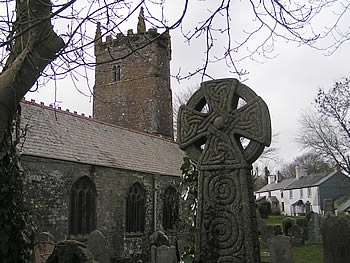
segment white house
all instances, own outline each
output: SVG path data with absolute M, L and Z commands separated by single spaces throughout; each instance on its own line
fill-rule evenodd
M 340 196 L 347 195 L 350 193 L 350 178 L 338 170 L 335 170 L 328 174 L 321 174 L 307 175 L 306 169 L 301 166 L 297 165 L 296 170 L 296 178 L 292 178 L 281 180 L 281 175 L 270 175 L 268 178 L 268 184 L 256 192 L 256 200 L 260 199 L 264 197 L 274 205 L 278 205 L 281 213 L 288 215 L 305 215 L 306 212 L 312 211 L 319 213 L 323 213 L 323 199 L 331 199 L 333 200 Z

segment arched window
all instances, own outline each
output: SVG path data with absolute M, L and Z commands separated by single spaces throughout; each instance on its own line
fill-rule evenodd
M 81 234 L 88 234 L 96 228 L 96 189 L 94 184 L 89 177 L 85 176 L 76 181 L 72 186 L 71 190 L 70 199 L 70 221 L 69 230 L 70 234 L 74 235 Z
M 131 187 L 128 193 L 126 205 L 126 232 L 142 232 L 144 231 L 145 221 L 145 193 L 144 188 L 138 183 L 134 183 Z
M 120 65 L 113 65 L 112 70 L 112 76 L 113 82 L 118 81 L 120 81 L 121 77 L 120 72 Z
M 179 200 L 177 192 L 175 188 L 173 187 L 167 187 L 164 194 L 163 211 L 163 219 L 162 223 L 165 230 L 167 230 L 172 229 L 178 219 L 179 211 Z

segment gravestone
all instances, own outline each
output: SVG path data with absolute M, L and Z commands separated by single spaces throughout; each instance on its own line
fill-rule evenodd
M 55 242 L 54 238 L 50 233 L 46 232 L 43 232 L 38 235 L 36 244 L 34 247 L 34 263 L 42 263 L 46 262 L 49 257 L 52 253 L 55 247 Z
M 325 218 L 321 228 L 323 243 L 324 263 L 342 263 L 349 262 L 350 256 L 350 216 L 346 215 L 341 215 L 339 216 L 330 216 Z
M 331 214 L 329 215 L 334 215 L 334 203 L 332 199 L 324 199 L 323 202 L 324 215 Z
M 165 245 L 160 245 L 162 246 L 157 247 L 153 245 L 151 248 L 151 263 L 177 263 L 177 261 L 176 250 L 174 246 L 171 246 L 169 247 Z
M 295 221 L 296 224 L 303 229 L 303 232 L 304 240 L 308 240 L 308 222 L 306 218 L 306 217 L 302 218 L 297 218 Z
M 304 244 L 304 232 L 303 228 L 296 224 L 295 224 L 290 228 L 289 233 L 290 238 L 291 236 L 291 242 L 292 246 L 303 246 Z
M 309 243 L 314 244 L 320 244 L 322 243 L 321 226 L 321 217 L 320 215 L 316 213 L 312 213 L 310 216 L 308 223 L 308 237 Z
M 253 184 L 251 174 L 252 164 L 261 154 L 265 146 L 270 145 L 271 133 L 269 112 L 265 102 L 249 88 L 235 79 L 224 79 L 205 82 L 201 84 L 201 88 L 190 98 L 187 104 L 180 107 L 178 117 L 178 139 L 180 148 L 186 151 L 190 158 L 196 162 L 199 170 L 198 189 L 198 204 L 195 261 L 199 262 L 260 262 L 255 202 L 253 194 Z
M 294 220 L 291 218 L 288 217 L 282 220 L 282 227 L 284 235 L 289 236 L 289 233 L 290 229 L 294 224 Z
M 281 228 L 279 224 L 275 224 L 277 225 L 268 225 L 264 227 L 262 233 L 261 231 L 261 236 L 262 246 L 265 248 L 267 248 L 269 245 L 270 240 L 275 236 L 282 235 L 282 233 Z
M 88 241 L 88 248 L 91 252 L 96 260 L 100 263 L 109 263 L 110 261 L 110 254 L 106 244 L 106 240 L 102 233 L 98 230 L 94 230 L 89 234 Z
M 287 263 L 293 263 L 292 248 L 291 244 L 290 237 L 280 235 L 272 238 L 270 242 L 269 249 L 270 247 L 270 263 L 282 263 L 280 262 Z

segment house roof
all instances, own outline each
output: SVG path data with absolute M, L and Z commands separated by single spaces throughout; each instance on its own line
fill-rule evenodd
M 320 185 L 331 177 L 340 172 L 336 171 L 332 171 L 332 172 L 328 174 L 324 173 L 317 174 L 304 176 L 302 177 L 298 180 L 294 179 L 296 180 L 291 184 L 286 187 L 286 191 L 287 190 L 302 188 L 316 186 Z
M 23 102 L 21 103 L 22 109 L 22 116 L 21 123 L 22 127 L 27 127 L 27 131 L 21 151 L 22 155 L 28 155 L 83 163 L 150 173 L 177 176 L 181 175 L 181 167 L 185 153 L 179 149 L 178 145 L 173 141 L 143 133 L 129 130 L 121 127 L 101 122 L 82 116 L 59 110 L 32 102 Z
M 296 180 L 295 178 L 287 178 L 289 179 L 284 179 L 281 181 L 277 183 L 274 183 L 268 184 L 263 187 L 257 191 L 256 191 L 257 193 L 262 192 L 272 191 L 276 190 L 280 190 L 284 189 L 290 184 Z
M 328 174 L 322 173 L 324 174 L 317 174 L 304 176 L 302 177 L 298 180 L 294 178 L 285 179 L 278 183 L 274 183 L 266 185 L 262 188 L 255 192 L 257 192 L 258 193 L 277 190 L 287 190 L 303 188 L 308 187 L 317 186 L 321 184 L 333 176 L 339 173 L 342 174 L 341 172 L 335 170 Z
M 341 196 L 334 200 L 335 208 L 337 209 L 338 213 L 340 213 L 350 209 L 350 196 Z

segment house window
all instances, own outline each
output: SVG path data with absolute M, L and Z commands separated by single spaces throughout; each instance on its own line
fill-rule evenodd
M 85 176 L 76 181 L 72 186 L 70 196 L 70 221 L 69 230 L 70 234 L 74 235 L 81 234 L 88 234 L 96 228 L 96 189 L 94 184 L 89 177 Z
M 175 188 L 173 187 L 168 187 L 165 191 L 164 195 L 163 210 L 163 221 L 162 223 L 165 230 L 172 229 L 176 222 L 178 218 L 179 212 L 179 200 L 177 192 Z
M 307 190 L 308 197 L 312 197 L 311 196 L 312 191 L 311 193 L 311 187 L 308 187 Z
M 120 65 L 113 65 L 112 70 L 112 76 L 113 82 L 120 81 L 121 77 L 120 70 Z
M 293 197 L 293 190 L 289 190 L 289 198 L 292 199 Z
M 271 191 L 268 191 L 268 197 L 271 197 Z
M 142 232 L 144 231 L 145 219 L 145 192 L 143 188 L 139 183 L 134 183 L 136 184 L 133 184 L 128 193 L 126 205 L 126 232 Z
M 283 191 L 280 192 L 281 198 L 283 198 Z
M 281 202 L 281 209 L 283 213 L 284 211 L 285 208 L 284 207 L 284 202 Z
M 303 189 L 300 189 L 300 198 L 303 198 Z

